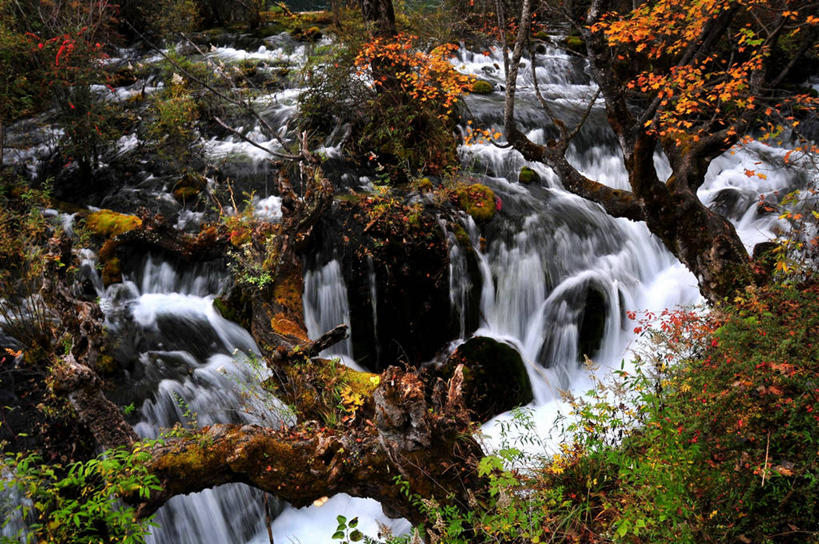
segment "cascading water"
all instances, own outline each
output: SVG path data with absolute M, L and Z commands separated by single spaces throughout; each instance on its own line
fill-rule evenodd
M 174 266 L 148 256 L 140 270 L 106 292 L 102 304 L 106 311 L 110 333 L 118 337 L 117 358 L 128 370 L 127 391 L 115 392 L 123 403 L 141 404 L 135 430 L 141 437 L 151 439 L 175 425 L 198 426 L 224 422 L 235 422 L 276 425 L 289 421 L 288 409 L 259 389 L 260 379 L 265 377 L 260 367 L 249 364 L 260 354 L 251 336 L 239 326 L 222 318 L 214 308 L 212 295 L 221 289 L 228 277 L 219 265 L 200 265 L 181 272 Z M 158 528 L 153 530 L 149 542 L 246 542 L 264 531 L 263 494 L 242 484 L 231 484 L 185 496 L 175 497 L 157 513 Z
M 462 162 L 482 182 L 491 187 L 503 202 L 502 216 L 479 233 L 474 223 L 465 224 L 479 253 L 483 285 L 481 301 L 482 326 L 476 333 L 498 338 L 517 346 L 528 365 L 535 395 L 535 423 L 545 437 L 561 404 L 560 390 L 585 390 L 589 381 L 579 362 L 582 346 L 604 372 L 619 365 L 634 337 L 625 321 L 625 309 L 659 311 L 667 307 L 701 302 L 695 278 L 651 235 L 644 224 L 610 217 L 597 205 L 565 191 L 554 173 L 539 164 L 526 163 L 516 151 L 482 143 L 461 147 Z M 759 217 L 754 206 L 760 194 L 799 187 L 801 175 L 798 169 L 770 171 L 767 184 L 751 186 L 742 171 L 749 162 L 759 160 L 753 153 L 779 158 L 786 152 L 755 143 L 739 152 L 725 155 L 714 161 L 699 195 L 706 204 L 717 203 L 729 190 L 739 194 L 731 199 L 734 208 L 721 210 L 734 221 L 747 247 L 773 237 L 776 228 L 782 228 L 774 217 Z M 569 124 L 579 119 L 595 89 L 582 62 L 550 46 L 542 45 L 534 58 L 540 90 Z M 602 103 L 597 103 L 569 149 L 568 158 L 583 174 L 615 188 L 628 189 L 627 175 L 613 134 L 607 127 Z M 521 129 L 534 141 L 542 144 L 554 132 L 536 100 L 531 73 L 531 59 L 524 59 L 519 79 L 517 117 Z M 503 87 L 502 55 L 496 47 L 488 57 L 462 49 L 456 63 L 459 69 Z M 502 129 L 503 94 L 496 94 L 466 97 L 472 125 L 497 131 Z M 533 168 L 541 181 L 528 187 L 515 182 L 522 166 Z M 661 178 L 671 174 L 666 159 L 658 152 L 654 163 Z M 498 427 L 490 423 L 485 429 L 497 439 Z M 483 253 L 477 241 L 482 234 L 488 242 Z M 453 300 L 459 297 L 461 285 L 454 285 Z
M 603 367 L 617 367 L 634 337 L 624 319 L 624 310 L 657 309 L 699 301 L 695 278 L 652 237 L 644 225 L 609 217 L 597 206 L 565 191 L 552 172 L 537 164 L 527 164 L 518 153 L 483 143 L 461 148 L 462 165 L 501 198 L 502 210 L 490 224 L 480 229 L 468 216 L 462 221 L 475 253 L 480 278 L 469 276 L 465 242 L 450 235 L 450 298 L 462 338 L 467 335 L 468 293 L 481 280 L 479 334 L 495 337 L 515 345 L 527 363 L 535 394 L 536 423 L 545 436 L 560 405 L 558 389 L 584 389 L 588 382 L 578 362 L 583 350 Z M 148 256 L 123 283 L 104 291 L 93 267 L 94 256 L 86 253 L 83 265 L 92 288 L 99 292 L 110 330 L 120 339 L 115 353 L 130 374 L 125 386 L 113 395 L 124 405 L 132 402 L 139 406 L 135 429 L 149 439 L 176 423 L 204 425 L 217 422 L 278 423 L 291 421 L 288 411 L 253 385 L 260 381 L 251 362 L 259 352 L 248 332 L 219 316 L 211 298 L 223 288 L 228 276 L 219 264 L 179 267 Z M 267 542 L 261 494 L 243 485 L 230 485 L 171 500 L 159 513 L 151 543 Z M 757 215 L 753 205 L 761 192 L 783 191 L 799 183 L 798 171 L 771 170 L 764 184 L 749 188 L 743 165 L 758 160 L 752 152 L 779 159 L 784 152 L 755 143 L 740 152 L 715 159 L 700 195 L 704 202 L 722 206 L 737 223 L 743 240 L 749 245 L 770 237 L 780 226 L 774 218 Z M 375 535 L 374 519 L 380 517 L 378 503 L 339 495 L 320 508 L 284 509 L 273 523 L 275 542 L 330 542 L 336 514 L 366 518 L 365 531 Z M 577 119 L 594 90 L 582 61 L 544 45 L 534 58 L 541 90 L 565 119 Z M 324 259 L 325 265 L 306 273 L 304 300 L 306 325 L 312 339 L 351 318 L 340 262 Z M 617 188 L 627 188 L 627 175 L 599 104 L 570 148 L 569 159 L 585 174 Z M 205 142 L 204 151 L 213 160 L 245 158 L 245 176 L 269 176 L 261 150 L 230 136 Z M 543 142 L 551 133 L 534 97 L 529 58 L 519 80 L 518 122 L 533 140 Z M 306 51 L 288 46 L 288 37 L 277 37 L 253 52 L 221 46 L 209 54 L 225 61 L 249 58 L 271 62 L 303 63 Z M 502 87 L 502 60 L 497 49 L 487 56 L 461 49 L 458 68 Z M 502 123 L 503 97 L 498 92 L 486 96 L 470 95 L 466 100 L 474 126 L 498 129 Z M 265 100 L 265 116 L 283 124 L 294 115 L 298 89 L 286 89 Z M 281 219 L 280 199 L 269 197 L 256 200 L 257 214 L 272 221 Z M 542 181 L 526 187 L 515 180 L 524 164 L 534 169 Z M 325 351 L 353 365 L 350 339 Z M 378 306 L 374 268 L 370 266 L 373 322 L 378 324 Z M 27 164 L 39 147 L 6 157 Z M 257 130 L 247 134 L 264 146 L 277 147 Z M 670 170 L 660 154 L 655 161 L 661 176 Z M 125 153 L 133 141 L 127 138 L 121 143 Z M 180 221 L 198 220 L 193 215 L 179 216 Z M 44 136 L 36 145 L 46 147 L 50 141 Z M 406 529 L 407 524 L 393 523 L 394 530 Z

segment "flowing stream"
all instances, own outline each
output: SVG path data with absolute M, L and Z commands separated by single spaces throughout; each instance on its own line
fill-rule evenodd
M 495 220 L 481 228 L 465 215 L 462 223 L 477 252 L 480 277 L 469 277 L 465 260 L 466 250 L 450 235 L 450 301 L 463 338 L 466 334 L 467 293 L 481 281 L 480 324 L 475 334 L 495 337 L 516 346 L 525 360 L 534 389 L 533 409 L 538 430 L 546 436 L 561 405 L 559 390 L 586 390 L 589 378 L 579 363 L 581 337 L 594 330 L 591 355 L 602 373 L 619 366 L 635 339 L 625 310 L 654 310 L 700 302 L 695 278 L 652 237 L 644 225 L 607 216 L 598 206 L 566 192 L 552 172 L 538 164 L 527 164 L 516 152 L 481 143 L 460 148 L 464 168 L 495 191 L 503 206 Z M 140 435 L 149 439 L 177 423 L 190 427 L 228 421 L 277 425 L 293 421 L 286 408 L 254 386 L 265 373 L 253 362 L 259 352 L 248 332 L 218 315 L 212 300 L 229 279 L 222 263 L 195 265 L 163 262 L 148 256 L 131 268 L 125 283 L 103 290 L 95 279 L 110 328 L 120 337 L 116 358 L 127 367 L 130 381 L 113 395 L 122 405 L 135 404 L 134 425 Z M 238 483 L 175 498 L 159 511 L 150 543 L 267 543 L 262 494 Z M 715 160 L 699 196 L 731 216 L 748 246 L 772 237 L 780 226 L 775 217 L 758 215 L 755 206 L 759 196 L 799 185 L 798 172 L 770 168 L 766 181 L 751 185 L 742 171 L 762 154 L 777 159 L 783 152 L 754 143 L 747 148 Z M 337 514 L 362 517 L 365 533 L 377 534 L 376 519 L 387 523 L 377 502 L 337 495 L 321 507 L 295 509 L 272 499 L 275 542 L 330 543 Z M 542 91 L 566 119 L 575 119 L 595 90 L 583 62 L 545 44 L 534 58 Z M 627 188 L 627 177 L 612 134 L 606 126 L 602 103 L 598 103 L 570 149 L 570 160 L 587 176 L 617 188 Z M 309 334 L 314 337 L 341 323 L 351 324 L 345 283 L 339 263 L 331 258 L 323 266 L 305 273 L 304 307 Z M 497 49 L 486 55 L 462 49 L 454 62 L 459 69 L 491 82 L 497 90 L 489 95 L 470 95 L 466 100 L 472 125 L 499 130 L 502 119 L 502 61 Z M 519 86 L 518 120 L 531 139 L 542 143 L 551 133 L 534 96 L 529 59 L 525 59 Z M 230 136 L 205 142 L 205 152 L 212 158 L 245 156 L 244 176 L 269 178 L 257 149 Z M 306 58 L 304 50 L 283 45 L 284 37 L 269 40 L 269 46 L 252 51 L 223 47 L 213 48 L 212 55 L 226 61 L 255 58 L 299 64 Z M 294 115 L 298 89 L 288 89 L 270 97 L 265 114 L 281 124 Z M 280 200 L 266 193 L 256 206 L 268 221 L 280 220 Z M 350 340 L 325 351 L 355 365 Z M 526 186 L 517 181 L 518 171 L 525 165 L 535 169 L 541 180 Z M 375 324 L 381 311 L 375 295 L 375 279 L 372 271 L 371 305 Z M 490 446 L 498 437 L 497 420 L 486 425 Z M 665 159 L 658 154 L 655 161 L 662 176 L 670 171 Z M 36 153 L 32 150 L 7 160 L 29 161 Z M 394 531 L 408 530 L 407 522 L 389 521 Z M 180 222 L 197 219 L 180 212 Z

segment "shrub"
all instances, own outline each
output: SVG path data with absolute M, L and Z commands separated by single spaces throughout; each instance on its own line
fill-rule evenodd
M 134 494 L 146 500 L 153 491 L 159 491 L 158 478 L 148 473 L 143 463 L 150 458 L 150 453 L 137 448 L 132 452 L 121 450 L 108 451 L 97 458 L 83 463 L 78 462 L 65 467 L 55 464 L 43 464 L 38 457 L 29 455 L 9 455 L 0 461 L 0 466 L 4 474 L 11 474 L 11 479 L 0 479 L 0 491 L 16 490 L 27 499 L 10 508 L 4 504 L 0 505 L 4 526 L 16 515 L 30 521 L 29 529 L 40 541 L 83 544 L 96 544 L 102 542 L 118 542 L 126 544 L 144 544 L 151 519 L 138 520 L 135 509 L 120 503 L 118 496 Z

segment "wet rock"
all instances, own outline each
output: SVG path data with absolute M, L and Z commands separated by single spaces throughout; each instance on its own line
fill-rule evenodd
M 442 367 L 441 372 L 444 379 L 450 380 L 458 364 L 464 364 L 464 378 L 463 391 L 467 407 L 473 411 L 478 421 L 484 422 L 501 413 L 533 401 L 532 387 L 521 355 L 511 345 L 486 337 L 474 337 L 457 348 Z
M 525 166 L 521 168 L 518 177 L 518 181 L 523 184 L 539 183 L 540 179 L 539 175 L 532 169 Z
M 581 361 L 584 355 L 591 357 L 600 349 L 602 343 L 608 308 L 608 303 L 606 295 L 600 290 L 594 286 L 590 286 L 586 292 L 586 296 L 580 320 L 578 343 L 578 355 Z
M 349 303 L 353 357 L 369 370 L 379 371 L 401 359 L 415 366 L 432 358 L 443 345 L 453 337 L 450 318 L 448 246 L 444 233 L 432 208 L 426 208 L 421 204 L 409 206 L 391 198 L 375 198 L 364 195 L 351 195 L 351 197 L 335 201 L 331 210 L 322 219 L 315 237 L 317 245 L 309 254 L 307 269 L 318 269 L 334 258 L 340 261 Z

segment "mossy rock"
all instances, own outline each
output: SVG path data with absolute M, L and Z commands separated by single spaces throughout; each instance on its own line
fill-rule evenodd
M 488 222 L 493 218 L 496 212 L 496 198 L 494 193 L 490 188 L 485 185 L 476 183 L 469 185 L 460 185 L 456 190 L 459 206 L 471 216 L 476 222 Z
M 585 44 L 583 40 L 580 36 L 574 35 L 566 36 L 565 43 L 566 48 L 572 51 L 585 54 L 586 50 Z
M 321 30 L 316 26 L 312 26 L 302 31 L 302 36 L 304 40 L 311 41 L 315 41 L 319 40 L 322 36 Z
M 540 179 L 539 175 L 532 169 L 525 166 L 521 168 L 519 173 L 518 180 L 519 182 L 524 184 L 539 183 Z
M 88 215 L 86 219 L 86 227 L 94 233 L 100 236 L 106 237 L 116 236 L 140 227 L 142 223 L 141 219 L 133 215 L 123 214 L 109 210 L 99 210 Z
M 489 82 L 481 79 L 477 79 L 471 84 L 470 92 L 474 94 L 484 94 L 482 95 L 491 94 L 494 90 L 493 85 Z
M 121 263 L 119 258 L 114 257 L 106 261 L 103 267 L 101 278 L 105 287 L 113 284 L 122 282 Z
M 539 31 L 533 34 L 533 38 L 543 41 L 549 41 L 550 39 L 550 35 L 545 31 Z
M 415 184 L 418 191 L 423 193 L 430 192 L 434 190 L 434 185 L 432 181 L 429 177 L 424 177 L 417 180 Z
M 464 378 L 463 391 L 467 405 L 476 415 L 478 421 L 484 422 L 501 413 L 532 402 L 533 396 L 531 383 L 525 365 L 519 352 L 508 344 L 486 337 L 474 337 L 458 347 L 444 364 L 441 370 L 445 379 L 451 378 L 458 364 L 464 364 Z

